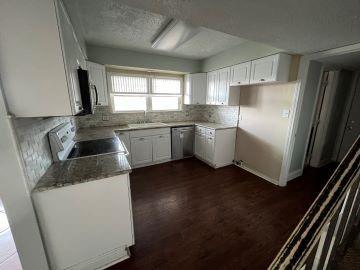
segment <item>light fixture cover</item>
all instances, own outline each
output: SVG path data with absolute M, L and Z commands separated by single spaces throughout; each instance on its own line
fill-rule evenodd
M 182 44 L 189 40 L 194 36 L 202 30 L 198 27 L 194 27 L 182 21 L 175 19 L 171 19 L 164 29 L 160 32 L 152 42 L 152 48 L 163 50 L 173 50 L 177 48 Z

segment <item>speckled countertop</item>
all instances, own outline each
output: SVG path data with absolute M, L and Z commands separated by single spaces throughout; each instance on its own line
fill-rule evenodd
M 131 168 L 125 156 L 121 154 L 110 154 L 108 155 L 102 155 L 77 159 L 74 159 L 53 163 L 39 181 L 33 190 L 33 192 L 39 192 L 72 185 L 93 181 L 131 172 Z
M 116 132 L 138 130 L 145 129 L 149 129 L 169 127 L 177 127 L 191 125 L 196 125 L 214 129 L 218 130 L 223 129 L 236 128 L 236 126 L 214 123 L 206 122 L 190 121 L 185 122 L 168 122 L 160 123 L 156 126 L 145 126 L 137 125 L 136 127 L 132 125 L 126 125 L 114 126 L 102 127 L 84 128 L 77 130 L 75 138 L 76 141 L 92 140 L 96 139 L 105 138 L 110 138 L 116 136 Z
M 121 174 L 129 173 L 131 172 L 131 168 L 125 156 L 121 154 L 107 154 L 109 155 L 104 155 L 74 159 L 53 163 L 39 181 L 33 190 L 33 192 L 39 192 L 76 184 L 83 183 L 106 178 Z M 167 123 L 158 123 L 158 125 L 124 125 L 104 127 L 86 128 L 77 130 L 74 140 L 77 141 L 82 141 L 109 138 L 116 136 L 116 132 L 136 130 L 147 129 L 170 127 L 176 127 L 190 125 L 197 125 L 214 129 L 222 129 L 235 128 L 235 126 L 204 122 L 171 122 Z

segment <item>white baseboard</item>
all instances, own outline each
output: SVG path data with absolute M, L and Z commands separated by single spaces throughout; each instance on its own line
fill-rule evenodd
M 273 179 L 257 171 L 245 166 L 246 165 L 240 165 L 234 164 L 234 165 L 239 167 L 259 177 L 273 184 L 278 185 L 279 185 L 279 184 L 278 180 Z
M 299 169 L 295 171 L 289 173 L 288 177 L 287 182 L 292 180 L 302 175 L 303 170 L 301 169 Z
M 98 256 L 71 266 L 66 268 L 66 270 L 82 270 L 86 269 L 93 270 L 100 270 L 105 269 L 111 266 L 128 258 L 129 258 L 129 256 L 125 248 L 125 246 L 122 246 L 102 254 Z

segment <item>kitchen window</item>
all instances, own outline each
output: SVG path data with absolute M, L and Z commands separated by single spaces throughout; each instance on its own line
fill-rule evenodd
M 176 111 L 181 110 L 182 104 L 182 97 L 183 77 L 179 75 L 167 74 L 150 74 L 137 72 L 135 73 L 125 72 L 107 72 L 110 95 L 112 103 L 113 112 L 129 112 L 152 111 Z

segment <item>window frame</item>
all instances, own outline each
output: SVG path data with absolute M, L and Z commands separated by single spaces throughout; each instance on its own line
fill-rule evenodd
M 109 98 L 111 106 L 112 113 L 132 113 L 155 112 L 173 112 L 182 111 L 183 109 L 184 76 L 179 74 L 159 73 L 147 73 L 145 72 L 121 70 L 117 71 L 112 70 L 110 71 L 106 71 L 106 74 L 108 86 Z M 124 75 L 138 77 L 136 76 L 146 77 L 147 81 L 147 93 L 135 93 L 117 92 L 113 92 L 111 78 L 112 75 Z M 146 110 L 127 110 L 121 111 L 115 110 L 114 99 L 115 96 L 142 96 L 146 97 Z M 180 81 L 180 94 L 166 93 L 153 93 L 153 85 L 152 78 L 162 78 L 160 79 L 169 78 L 176 79 Z M 178 109 L 168 110 L 152 110 L 152 97 L 170 97 L 174 96 L 178 97 Z

